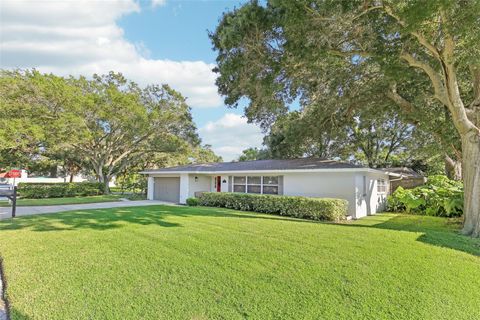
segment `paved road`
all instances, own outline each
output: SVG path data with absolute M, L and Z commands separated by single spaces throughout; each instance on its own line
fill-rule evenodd
M 152 200 L 142 200 L 140 201 L 125 201 L 105 202 L 101 203 L 79 204 L 66 205 L 44 206 L 29 206 L 21 207 L 17 206 L 16 216 L 22 216 L 39 214 L 60 212 L 76 210 L 99 209 L 122 207 L 148 206 L 151 205 L 175 205 L 172 203 L 162 201 Z M 0 219 L 11 218 L 11 207 L 0 207 Z

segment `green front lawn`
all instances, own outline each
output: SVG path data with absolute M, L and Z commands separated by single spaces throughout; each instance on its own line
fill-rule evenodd
M 21 199 L 17 200 L 17 206 L 40 206 L 57 205 L 78 204 L 93 203 L 106 202 L 119 201 L 120 198 L 124 198 L 124 195 L 101 195 L 97 196 L 92 196 L 55 198 L 31 199 Z M 6 201 L 0 201 L 0 207 L 12 206 Z
M 457 235 L 458 221 L 441 218 L 398 215 L 381 215 L 343 224 L 320 223 L 214 208 L 161 206 L 71 212 L 25 217 L 0 222 L 0 252 L 8 285 L 7 296 L 10 303 L 12 319 L 343 319 L 480 319 L 480 241 Z

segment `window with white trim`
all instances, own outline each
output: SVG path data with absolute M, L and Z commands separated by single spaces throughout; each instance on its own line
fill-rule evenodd
M 233 176 L 233 192 L 247 193 L 264 194 L 279 194 L 279 176 Z
M 377 182 L 377 193 L 386 193 L 387 191 L 387 185 L 385 179 L 378 179 Z
M 279 177 L 277 176 L 264 176 L 263 179 L 262 193 L 265 194 L 278 194 L 279 192 Z
M 247 176 L 247 193 L 254 193 L 261 194 L 262 192 L 262 177 L 260 176 Z
M 246 177 L 244 176 L 234 176 L 233 179 L 233 192 L 241 192 L 245 193 L 246 191 Z

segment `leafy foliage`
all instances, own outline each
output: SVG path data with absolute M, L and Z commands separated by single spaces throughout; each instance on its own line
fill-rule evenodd
M 334 221 L 345 220 L 347 213 L 348 204 L 347 200 L 322 198 L 311 198 L 296 196 L 261 195 L 238 193 L 226 193 L 204 192 L 200 198 L 200 205 L 205 206 L 222 207 L 239 210 L 281 215 L 316 220 L 323 220 Z
M 355 110 L 368 110 L 374 116 L 384 113 L 389 106 L 395 106 L 405 121 L 429 133 L 436 142 L 432 145 L 458 163 L 462 162 L 465 187 L 465 216 L 463 233 L 480 238 L 480 197 L 478 189 L 480 164 L 480 54 L 480 19 L 480 0 L 433 0 L 429 1 L 387 0 L 369 1 L 269 0 L 265 1 L 251 1 L 225 14 L 210 37 L 217 53 L 217 84 L 226 104 L 235 108 L 242 101 L 248 101 L 245 113 L 249 120 L 259 123 L 265 130 L 278 118 L 285 115 L 292 104 L 299 104 L 301 112 L 317 108 L 324 117 L 318 118 L 317 125 L 320 129 L 332 119 L 353 114 Z
M 104 182 L 107 187 L 111 177 L 122 172 L 127 166 L 135 164 L 154 153 L 165 152 L 172 152 L 179 148 L 199 144 L 199 139 L 191 117 L 189 106 L 185 102 L 185 98 L 166 85 L 161 86 L 151 85 L 142 89 L 135 83 L 126 79 L 119 73 L 112 72 L 102 76 L 95 75 L 92 81 L 81 78 L 73 82 L 84 91 L 84 105 L 80 112 L 84 120 L 82 129 L 86 131 L 86 137 L 71 145 L 84 153 L 88 162 L 98 178 L 100 182 Z
M 461 216 L 463 213 L 463 200 L 464 202 L 463 186 L 461 182 L 448 179 L 446 176 L 437 175 L 429 177 L 426 184 L 412 189 L 406 189 L 399 187 L 392 195 L 388 197 L 388 210 L 395 212 L 402 212 L 427 215 L 432 216 Z
M 104 193 L 103 184 L 94 182 L 81 182 L 79 183 L 19 183 L 18 190 L 20 197 L 32 199 L 47 198 L 71 197 L 76 196 L 87 196 L 100 195 Z
M 116 177 L 115 184 L 119 187 L 122 192 L 128 191 L 133 192 L 146 193 L 147 183 L 147 177 L 134 171 L 127 171 L 117 176 Z
M 187 198 L 186 200 L 186 204 L 189 206 L 198 206 L 200 204 L 200 200 L 198 198 L 190 197 L 192 198 Z
M 219 160 L 208 145 L 202 146 L 190 113 L 190 108 L 181 94 L 166 85 L 150 85 L 142 88 L 119 73 L 111 72 L 105 75 L 93 75 L 92 79 L 71 77 L 65 78 L 27 70 L 23 71 L 0 71 L 0 111 L 2 115 L 0 122 L 0 166 L 4 168 L 12 166 L 32 169 L 41 173 L 51 169 L 56 174 L 58 167 L 64 176 L 72 176 L 81 172 L 94 177 L 105 185 L 105 191 L 108 192 L 108 184 L 112 177 L 123 173 L 127 169 L 141 170 L 145 168 L 163 166 L 162 161 L 183 164 L 191 162 L 206 162 Z
M 420 20 L 432 18 L 428 15 L 416 15 L 417 4 L 400 2 L 380 1 L 376 4 L 362 1 L 348 1 L 328 2 L 310 0 L 306 1 L 252 1 L 233 11 L 226 13 L 215 31 L 210 36 L 218 53 L 217 84 L 228 105 L 235 107 L 242 98 L 249 102 L 245 112 L 250 121 L 255 121 L 271 131 L 265 140 L 274 158 L 310 155 L 329 158 L 344 158 L 355 157 L 360 162 L 373 167 L 393 165 L 400 166 L 419 161 L 435 166 L 441 162 L 445 153 L 456 159 L 461 155 L 460 139 L 444 106 L 431 98 L 429 83 L 421 74 L 401 61 L 402 47 L 421 52 L 420 56 L 424 56 L 422 49 L 412 44 L 412 39 L 408 35 L 409 29 L 398 28 L 397 22 L 382 10 L 398 10 L 415 27 L 424 28 Z M 452 15 L 460 12 L 451 2 L 437 3 L 420 11 L 436 15 L 443 5 L 452 9 Z M 400 92 L 414 102 L 406 106 L 391 98 L 392 90 Z M 285 115 L 292 101 L 298 101 L 302 109 L 291 115 Z M 460 75 L 468 79 L 468 72 Z M 413 128 L 423 133 L 412 133 Z M 419 138 L 414 144 L 412 138 Z
M 244 161 L 263 160 L 268 159 L 270 158 L 270 154 L 269 150 L 265 149 L 261 149 L 254 147 L 256 148 L 250 148 L 243 150 L 241 155 L 239 156 L 238 161 Z
M 82 121 L 77 112 L 81 106 L 79 89 L 69 84 L 68 80 L 54 75 L 42 74 L 35 70 L 17 71 L 10 71 L 0 70 L 0 111 L 2 115 L 0 119 L 0 155 L 3 166 L 13 166 L 26 167 L 32 158 L 38 158 L 41 153 L 56 146 L 63 146 L 65 141 L 73 141 L 82 133 L 78 126 Z
M 339 119 L 328 121 L 322 120 L 319 108 L 308 108 L 302 112 L 296 111 L 291 112 L 287 115 L 278 117 L 263 141 L 272 158 L 296 158 L 306 156 L 313 156 L 323 158 L 336 158 L 353 161 L 373 168 L 393 166 L 409 166 L 414 160 L 423 160 L 422 154 L 428 153 L 425 146 L 431 145 L 432 139 L 401 119 L 395 111 L 376 114 L 370 111 L 357 112 L 349 117 L 344 116 Z M 323 125 L 318 125 L 320 120 Z

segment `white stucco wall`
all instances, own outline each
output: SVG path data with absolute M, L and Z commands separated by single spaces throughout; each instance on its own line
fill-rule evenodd
M 150 176 L 149 176 L 147 180 L 147 199 L 150 200 L 154 200 L 154 177 Z
M 377 192 L 377 179 L 385 179 L 388 188 L 388 182 L 389 178 L 387 174 L 380 173 L 373 173 L 369 172 L 367 173 L 360 173 L 355 175 L 355 194 L 356 218 L 360 218 L 365 216 L 374 214 L 385 210 L 386 200 L 388 193 L 388 189 L 385 193 L 379 194 Z M 365 178 L 365 184 L 364 181 L 364 176 Z
M 200 175 L 190 174 L 189 177 L 189 185 L 190 183 L 189 193 L 188 197 L 194 197 L 195 193 L 196 192 L 200 192 L 202 191 L 207 192 L 211 191 L 211 180 L 212 182 L 211 176 L 205 175 Z M 195 177 L 197 177 L 197 179 L 195 182 Z
M 385 179 L 388 187 L 388 175 L 378 172 L 308 172 L 303 173 L 265 173 L 262 175 L 279 175 L 283 176 L 283 195 L 314 197 L 338 198 L 347 200 L 349 203 L 348 214 L 355 218 L 360 218 L 384 210 L 387 193 L 380 195 L 377 194 L 377 179 Z M 185 203 L 188 197 L 193 197 L 196 191 L 209 191 L 216 192 L 216 187 L 214 181 L 216 175 L 196 174 L 183 174 L 177 175 L 150 175 L 148 181 L 148 199 L 153 199 L 154 182 L 153 177 L 158 176 L 180 176 L 180 203 Z M 222 175 L 221 192 L 228 192 L 228 175 Z M 363 176 L 366 176 L 366 193 L 364 189 Z M 242 175 L 248 175 L 248 173 L 242 173 Z M 195 182 L 195 177 L 199 178 Z
M 338 198 L 347 200 L 349 203 L 348 214 L 354 217 L 356 208 L 355 203 L 355 174 L 348 172 L 341 173 L 339 172 L 323 172 L 321 173 L 289 173 L 283 174 L 283 181 L 284 195 L 316 197 Z
M 189 196 L 190 183 L 189 182 L 189 174 L 185 173 L 181 173 L 183 174 L 180 174 L 180 196 L 179 203 L 184 204 L 186 203 L 186 200 Z

